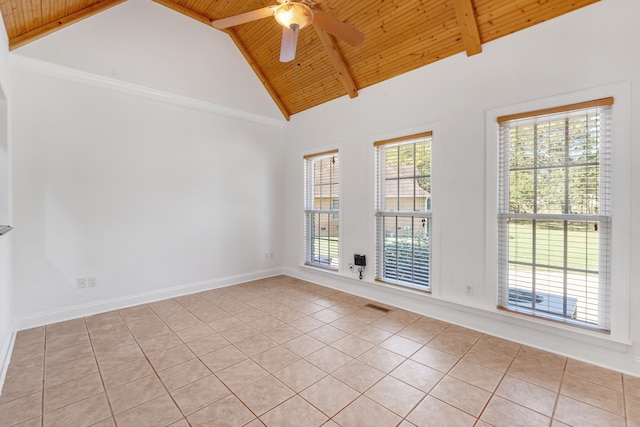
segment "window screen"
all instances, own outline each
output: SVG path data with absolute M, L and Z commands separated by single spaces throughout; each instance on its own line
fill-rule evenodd
M 611 106 L 613 98 L 541 111 L 499 118 L 500 164 L 499 197 L 499 307 L 607 331 L 609 328 L 611 207 Z
M 377 243 L 376 262 L 376 279 L 424 290 L 430 290 L 431 252 L 431 152 L 432 134 L 429 132 L 391 140 L 374 142 L 376 155 L 376 239 Z
M 304 258 L 306 264 L 337 270 L 339 266 L 339 162 L 338 150 L 329 152 L 305 156 L 304 160 L 305 176 L 305 243 Z

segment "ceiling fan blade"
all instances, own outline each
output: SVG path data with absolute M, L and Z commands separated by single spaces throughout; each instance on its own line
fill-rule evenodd
M 282 38 L 280 56 L 280 62 L 289 62 L 295 59 L 299 29 L 295 26 L 292 28 L 284 28 L 283 26 Z
M 272 16 L 273 16 L 274 12 L 274 7 L 272 6 L 262 8 L 221 19 L 212 21 L 212 26 L 217 29 L 224 29 L 238 25 Z
M 364 40 L 365 35 L 361 32 L 352 27 L 329 14 L 326 13 L 320 10 L 315 10 L 313 24 L 323 29 L 327 32 L 353 46 L 359 46 Z

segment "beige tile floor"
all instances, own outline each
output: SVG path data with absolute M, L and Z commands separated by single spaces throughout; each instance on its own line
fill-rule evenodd
M 0 402 L 0 426 L 195 426 L 204 425 L 239 426 L 475 426 L 640 426 L 640 379 L 514 343 L 391 307 L 387 314 L 364 306 L 371 301 L 285 276 L 281 276 L 26 330 L 19 332 Z

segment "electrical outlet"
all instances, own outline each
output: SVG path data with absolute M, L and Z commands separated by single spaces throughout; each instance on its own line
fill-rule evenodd
M 473 287 L 471 285 L 467 285 L 465 289 L 465 294 L 468 296 L 473 296 Z
M 88 277 L 87 280 L 87 287 L 92 288 L 93 288 L 97 286 L 97 282 L 95 277 Z
M 77 287 L 78 289 L 82 289 L 87 287 L 87 282 L 86 278 L 78 278 L 77 281 Z

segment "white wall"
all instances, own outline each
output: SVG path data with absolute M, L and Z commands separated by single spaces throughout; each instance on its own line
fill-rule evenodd
M 15 53 L 21 56 L 40 60 L 105 77 L 207 102 L 228 108 L 282 120 L 282 115 L 273 101 L 228 35 L 211 27 L 187 17 L 150 0 L 129 0 L 116 6 L 17 49 Z
M 489 207 L 486 202 L 485 131 L 488 110 L 625 81 L 631 88 L 631 141 L 636 142 L 640 125 L 640 61 L 634 41 L 640 39 L 640 30 L 633 20 L 640 12 L 640 4 L 634 0 L 607 0 L 484 46 L 484 53 L 470 58 L 459 55 L 361 91 L 357 99 L 342 98 L 294 116 L 282 131 L 277 122 L 281 116 L 228 37 L 147 0 L 132 0 L 17 50 L 16 55 L 30 58 L 14 69 L 9 95 L 13 181 L 13 285 L 0 288 L 15 301 L 13 313 L 0 320 L 6 337 L 12 315 L 17 316 L 20 328 L 280 272 L 282 265 L 287 273 L 606 366 L 640 375 L 640 291 L 635 280 L 628 287 L 630 338 L 634 345 L 516 319 L 494 312 L 494 284 L 486 281 Z M 434 130 L 436 257 L 432 297 L 374 283 L 371 264 L 362 283 L 344 269 L 354 252 L 365 253 L 373 260 L 373 140 L 425 129 Z M 343 268 L 339 274 L 320 273 L 300 266 L 302 250 L 302 154 L 340 148 L 342 175 L 341 247 Z M 631 216 L 639 214 L 640 153 L 631 147 Z M 265 118 L 248 122 L 210 113 L 197 100 Z M 630 223 L 630 259 L 640 259 L 639 226 Z M 77 277 L 97 277 L 96 289 L 76 289 Z M 179 103 L 157 101 L 164 93 L 182 96 Z M 632 265 L 627 277 L 638 277 L 640 266 Z M 464 296 L 466 285 L 474 286 L 474 297 Z M 43 61 L 57 64 L 48 73 Z M 0 79 L 9 73 L 0 65 Z M 98 76 L 93 79 L 71 68 Z
M 148 99 L 137 95 L 50 76 L 24 66 L 13 69 L 13 110 L 14 242 L 15 312 L 21 328 L 149 300 L 273 274 L 280 271 L 282 128 L 232 119 Z M 75 280 L 80 277 L 96 277 L 97 288 L 78 290 Z M 267 259 L 264 252 L 275 251 L 275 256 Z
M 633 103 L 623 114 L 630 114 L 633 127 L 624 130 L 634 144 L 629 158 L 633 168 L 632 183 L 616 180 L 616 192 L 631 195 L 631 215 L 637 217 L 639 213 L 640 154 L 636 147 L 640 123 L 640 58 L 636 44 L 640 37 L 640 29 L 633 20 L 640 15 L 640 3 L 634 0 L 607 0 L 483 46 L 484 52 L 470 58 L 460 54 L 364 90 L 353 101 L 343 98 L 296 115 L 286 129 L 285 144 L 286 160 L 285 271 L 293 275 L 333 286 L 454 322 L 602 365 L 640 374 L 640 316 L 640 290 L 637 285 L 640 269 L 636 262 L 630 271 L 622 271 L 622 281 L 633 278 L 631 283 L 615 283 L 616 288 L 631 292 L 612 310 L 627 313 L 630 300 L 631 317 L 624 321 L 631 329 L 627 335 L 613 331 L 614 338 L 531 322 L 496 312 L 495 284 L 485 278 L 495 259 L 493 254 L 485 254 L 485 249 L 492 238 L 485 224 L 494 207 L 487 204 L 487 196 L 494 190 L 485 184 L 486 168 L 486 116 L 489 110 L 623 82 Z M 382 285 L 373 281 L 373 265 L 367 267 L 364 282 L 359 282 L 345 267 L 355 253 L 366 253 L 373 262 L 375 251 L 373 217 L 373 141 L 429 129 L 434 131 L 434 263 L 433 295 L 429 296 Z M 302 267 L 303 225 L 302 154 L 338 148 L 341 156 L 341 270 L 339 274 L 330 274 Z M 638 224 L 623 224 L 633 243 L 630 248 L 618 248 L 618 255 L 629 249 L 631 259 L 639 259 L 640 244 Z M 467 284 L 473 287 L 473 296 L 464 295 Z
M 54 321 L 278 273 L 281 269 L 281 234 L 283 117 L 254 73 L 227 35 L 148 0 L 131 0 L 22 47 L 12 53 L 13 74 L 11 120 L 13 138 L 14 226 L 13 236 L 14 312 L 20 329 Z M 97 288 L 77 289 L 77 278 L 96 277 Z
M 11 202 L 10 171 L 11 165 L 10 156 L 8 95 L 10 87 L 10 68 L 7 38 L 4 23 L 0 19 L 0 225 L 9 225 L 11 221 Z M 0 236 L 0 392 L 8 364 L 8 358 L 14 330 L 11 281 L 11 245 L 12 233 Z

